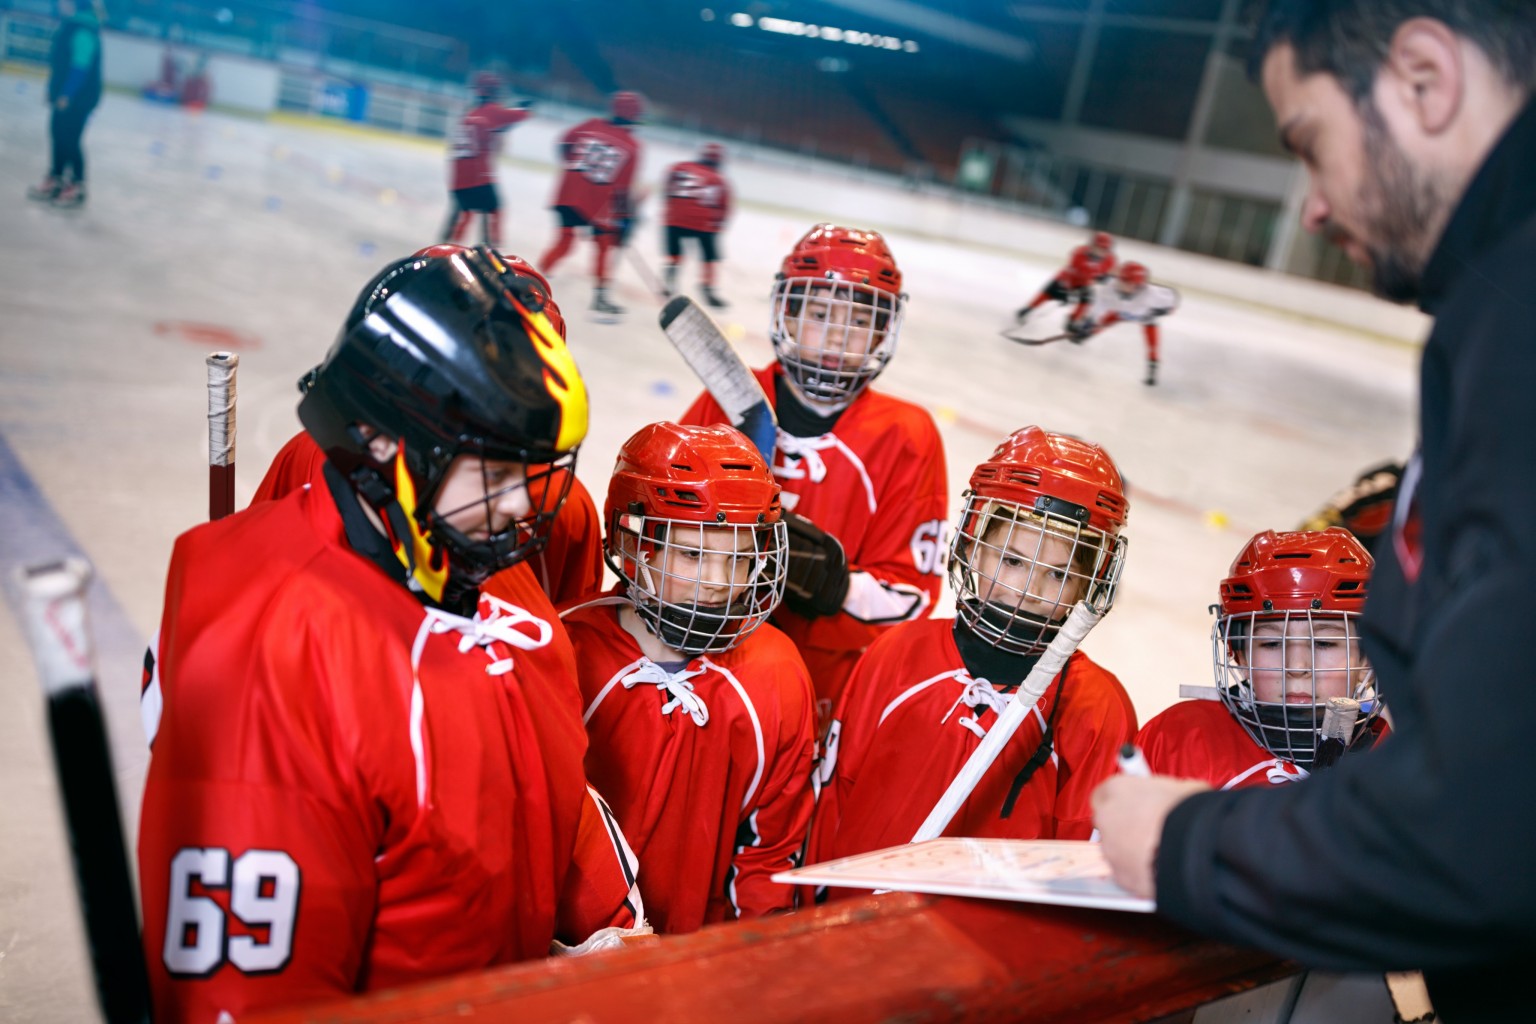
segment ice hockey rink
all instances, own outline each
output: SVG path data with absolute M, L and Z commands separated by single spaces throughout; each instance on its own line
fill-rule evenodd
M 10 605 L 1 619 L 0 1019 L 21 1022 L 95 1019 L 67 849 L 54 786 L 41 693 L 16 613 L 15 566 L 78 552 L 93 564 L 99 672 L 131 842 L 147 754 L 136 711 L 142 650 L 157 622 L 165 567 L 175 535 L 207 517 L 205 354 L 224 347 L 240 354 L 236 502 L 247 502 L 272 455 L 297 429 L 295 381 L 325 353 L 358 288 L 386 261 L 436 240 L 447 210 L 442 144 L 324 123 L 194 114 L 109 94 L 85 133 L 91 199 L 85 209 L 63 212 L 23 197 L 45 168 L 47 129 L 40 79 L 0 74 L 0 564 Z M 1406 454 L 1412 442 L 1418 349 L 1402 340 L 1331 325 L 1304 302 L 1285 311 L 1212 292 L 1181 256 L 1183 307 L 1164 324 L 1161 380 L 1144 387 L 1140 330 L 1123 326 L 1079 346 L 1020 347 L 997 332 L 1056 268 L 1028 232 L 1062 236 L 1062 227 L 999 214 L 995 232 L 964 237 L 849 219 L 836 200 L 853 185 L 808 167 L 793 201 L 744 195 L 724 238 L 722 325 L 751 365 L 769 362 L 767 293 L 780 258 L 811 223 L 829 219 L 885 231 L 911 297 L 898 353 L 877 386 L 929 409 L 946 443 L 952 512 L 972 467 L 1012 430 L 1032 422 L 1102 443 L 1131 485 L 1129 562 L 1117 607 L 1083 647 L 1124 681 L 1143 721 L 1177 699 L 1180 684 L 1210 684 L 1209 613 L 1223 570 L 1254 530 L 1291 527 L 1369 464 Z M 680 415 L 699 387 L 654 323 L 659 304 L 627 259 L 616 267 L 616 299 L 630 311 L 620 326 L 588 320 L 590 248 L 581 247 L 551 276 L 591 398 L 592 425 L 578 472 L 600 502 L 616 447 L 641 424 Z M 500 166 L 505 248 L 535 261 L 551 239 L 549 128 L 518 127 Z M 687 150 L 649 141 L 642 176 L 649 184 Z M 653 269 L 661 262 L 655 222 L 643 222 L 632 245 Z M 725 173 L 749 172 L 752 161 L 733 150 Z M 1156 248 L 1134 249 L 1161 280 Z

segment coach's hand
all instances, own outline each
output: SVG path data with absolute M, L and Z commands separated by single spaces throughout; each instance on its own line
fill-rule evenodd
M 783 518 L 787 528 L 789 551 L 784 605 L 807 618 L 836 614 L 841 608 L 849 587 L 849 571 L 845 553 L 838 539 L 806 519 L 786 511 Z
M 1109 778 L 1094 791 L 1092 798 L 1094 824 L 1099 833 L 1102 850 L 1117 883 L 1134 895 L 1147 899 L 1155 898 L 1155 861 L 1165 820 L 1173 808 L 1191 795 L 1211 788 L 1203 783 L 1164 776 L 1140 777 L 1117 775 Z

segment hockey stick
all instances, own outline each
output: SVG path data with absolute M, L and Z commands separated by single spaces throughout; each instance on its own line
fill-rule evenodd
M 1041 338 L 1022 337 L 1013 332 L 1020 330 L 1021 324 L 1013 327 L 1006 328 L 999 332 L 1000 336 L 1016 343 L 1033 347 L 1042 346 L 1066 339 L 1070 336 L 1066 332 Z
M 1087 634 L 1101 619 L 1105 609 L 1088 598 L 1076 605 L 998 718 L 957 774 L 911 840 L 915 843 L 939 837 L 1059 672 Z
M 149 997 L 136 908 L 124 845 L 111 756 L 97 693 L 92 642 L 84 595 L 92 570 L 82 559 L 71 559 L 19 569 L 16 573 L 23 593 L 25 626 L 47 700 L 50 733 L 100 1007 L 108 1024 L 149 1021 Z
M 659 323 L 664 333 L 699 378 L 732 424 L 746 434 L 771 467 L 777 436 L 776 416 L 760 383 L 710 317 L 688 296 L 678 296 L 667 302 L 659 316 Z
M 238 354 L 230 352 L 216 352 L 206 357 L 209 433 L 209 521 L 220 519 L 234 511 L 235 450 L 236 432 L 236 378 L 239 360 Z
M 625 253 L 645 285 L 656 297 L 664 300 L 669 298 L 670 293 L 644 260 L 632 246 L 625 245 L 624 249 Z

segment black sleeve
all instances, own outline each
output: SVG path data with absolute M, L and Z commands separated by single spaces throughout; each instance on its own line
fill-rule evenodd
M 1463 278 L 1477 283 L 1444 309 L 1425 356 L 1422 429 L 1423 475 L 1419 491 L 1425 558 L 1416 584 L 1407 587 L 1391 541 L 1383 544 L 1366 609 L 1365 636 L 1395 728 L 1381 746 L 1294 786 L 1198 795 L 1178 807 L 1165 825 L 1157 861 L 1158 910 L 1187 927 L 1329 969 L 1455 969 L 1507 959 L 1513 951 L 1536 949 L 1536 765 L 1529 748 L 1536 739 L 1536 353 L 1536 299 L 1518 281 L 1536 278 L 1536 258 L 1510 259 L 1507 251 L 1498 270 L 1482 259 Z M 1536 252 L 1536 231 L 1523 231 L 1526 253 Z

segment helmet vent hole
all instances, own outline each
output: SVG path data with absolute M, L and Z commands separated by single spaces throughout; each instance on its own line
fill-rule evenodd
M 736 472 L 752 472 L 754 468 L 751 464 L 737 463 L 722 463 L 720 468 L 726 470 Z

